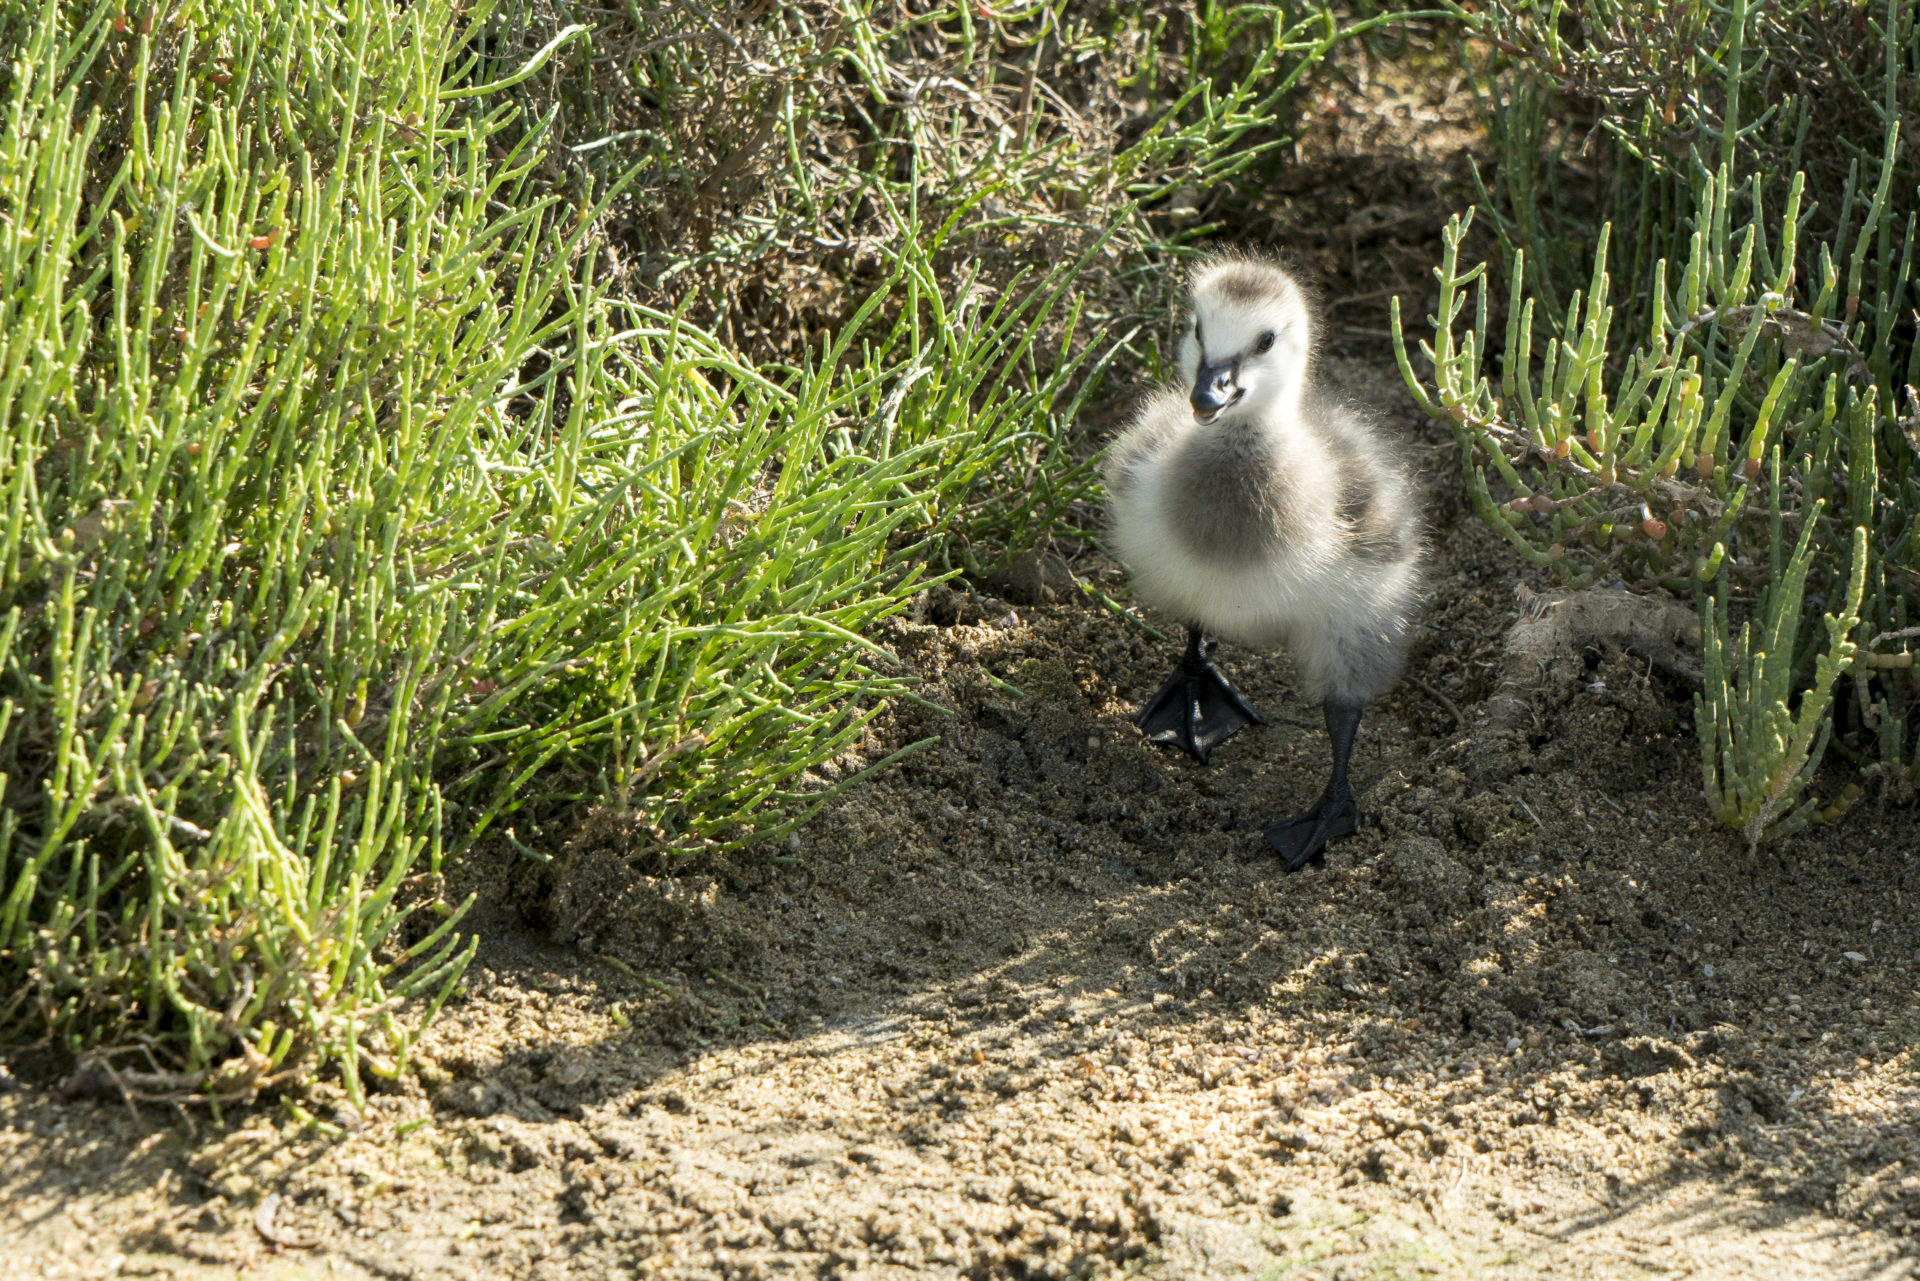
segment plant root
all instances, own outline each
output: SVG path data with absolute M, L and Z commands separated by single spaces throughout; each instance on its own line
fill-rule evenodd
M 1649 659 L 1658 669 L 1696 685 L 1702 680 L 1700 623 L 1694 610 L 1676 602 L 1614 590 L 1593 589 L 1537 594 L 1521 584 L 1516 591 L 1523 617 L 1507 632 L 1501 684 L 1482 706 L 1478 737 L 1525 731 L 1537 719 L 1530 697 L 1538 691 L 1565 686 L 1579 677 L 1583 649 L 1602 641 Z
M 274 1248 L 313 1249 L 319 1244 L 318 1238 L 289 1233 L 277 1227 L 274 1220 L 282 1201 L 281 1193 L 275 1192 L 268 1195 L 254 1207 L 252 1219 L 256 1232 Z

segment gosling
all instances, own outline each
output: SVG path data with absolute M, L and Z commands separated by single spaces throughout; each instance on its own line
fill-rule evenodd
M 1191 280 L 1191 313 L 1179 348 L 1180 384 L 1150 393 L 1106 460 L 1113 547 L 1128 570 L 1138 599 L 1189 624 L 1185 658 L 1134 720 L 1150 743 L 1185 750 L 1203 764 L 1218 745 L 1260 717 L 1211 659 L 1218 638 L 1253 646 L 1283 645 L 1295 658 L 1306 693 L 1322 701 L 1332 756 L 1331 778 L 1309 811 L 1265 826 L 1264 836 L 1292 872 L 1323 856 L 1326 843 L 1356 832 L 1361 820 L 1348 779 L 1349 760 L 1364 706 L 1399 678 L 1416 607 L 1422 534 L 1412 487 L 1390 444 L 1352 408 L 1316 392 L 1311 376 L 1315 322 L 1301 287 L 1281 268 L 1247 258 L 1219 257 L 1203 264 Z

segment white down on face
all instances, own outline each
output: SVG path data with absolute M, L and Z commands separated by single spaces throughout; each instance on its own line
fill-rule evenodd
M 1312 342 L 1312 323 L 1299 290 L 1290 285 L 1274 297 L 1245 302 L 1199 296 L 1182 332 L 1178 362 L 1184 387 L 1191 392 L 1204 358 L 1205 366 L 1231 365 L 1239 396 L 1232 406 L 1220 412 L 1219 419 L 1254 418 L 1296 412 L 1306 385 Z
M 1421 535 L 1404 471 L 1389 443 L 1359 414 L 1311 388 L 1312 320 L 1298 286 L 1278 268 L 1232 259 L 1203 268 L 1194 281 L 1192 318 L 1181 335 L 1180 386 L 1153 391 L 1108 456 L 1113 548 L 1129 569 L 1136 596 L 1165 614 L 1237 644 L 1283 645 L 1293 654 L 1309 695 L 1366 701 L 1396 680 L 1415 604 Z M 1207 413 L 1194 380 L 1224 370 L 1225 404 Z

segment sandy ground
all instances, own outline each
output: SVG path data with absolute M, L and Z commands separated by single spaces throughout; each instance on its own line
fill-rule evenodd
M 867 760 L 922 737 L 937 741 L 876 781 L 845 793 L 780 851 L 664 874 L 618 815 L 586 817 L 550 869 L 496 853 L 464 870 L 485 895 L 486 942 L 462 994 L 429 1033 L 426 1080 L 377 1097 L 362 1121 L 324 1091 L 306 1101 L 330 1135 L 271 1105 L 190 1128 L 168 1111 L 62 1099 L 49 1081 L 0 1086 L 0 1256 L 6 1277 L 1263 1277 L 1888 1278 L 1920 1276 L 1920 1083 L 1914 813 L 1862 806 L 1843 825 L 1752 854 L 1703 818 L 1684 689 L 1639 655 L 1600 643 L 1528 696 L 1526 732 L 1513 740 L 1477 733 L 1514 618 L 1520 568 L 1464 514 L 1440 504 L 1434 516 L 1431 600 L 1410 683 L 1370 712 L 1355 762 L 1368 828 L 1299 876 L 1283 876 L 1258 836 L 1264 820 L 1304 808 L 1323 782 L 1325 737 L 1280 654 L 1221 655 L 1270 724 L 1233 739 L 1206 769 L 1145 747 L 1127 720 L 1179 651 L 1073 589 L 1065 570 L 1114 592 L 1123 580 L 1095 554 L 1029 566 L 1000 597 L 937 592 L 884 637 L 947 712 L 904 703 L 863 748 Z M 1447 492 L 1452 447 L 1414 418 L 1387 370 L 1346 364 L 1335 373 L 1399 425 L 1437 494 Z

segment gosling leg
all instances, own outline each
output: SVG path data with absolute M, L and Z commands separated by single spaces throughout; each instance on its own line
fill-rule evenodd
M 1363 706 L 1329 700 L 1323 711 L 1332 749 L 1333 762 L 1331 778 L 1321 796 L 1305 814 L 1269 824 L 1264 830 L 1265 839 L 1286 862 L 1288 872 L 1296 872 L 1312 860 L 1324 861 L 1324 847 L 1329 841 L 1353 834 L 1360 825 L 1360 816 L 1348 780 L 1349 761 Z
M 1150 744 L 1185 750 L 1202 764 L 1207 764 L 1211 751 L 1247 725 L 1265 722 L 1213 662 L 1201 627 L 1189 624 L 1189 645 L 1177 668 L 1134 720 Z

